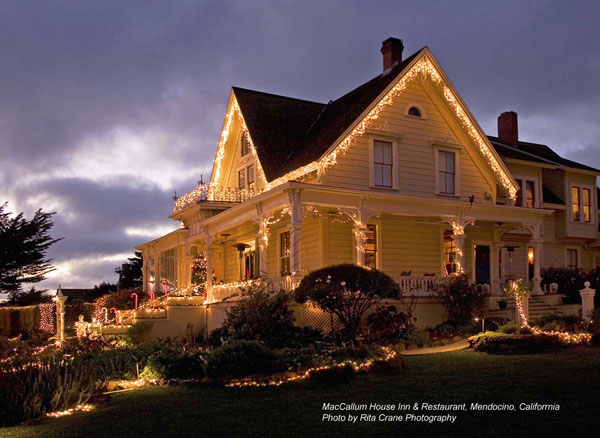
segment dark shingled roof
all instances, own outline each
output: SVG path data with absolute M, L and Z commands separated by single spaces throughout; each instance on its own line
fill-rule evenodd
M 233 91 L 237 100 L 267 179 L 271 181 L 289 172 L 319 159 L 348 128 L 398 76 L 404 69 L 423 49 L 422 49 L 395 66 L 352 91 L 334 101 L 324 104 L 280 96 L 234 87 Z
M 527 142 L 518 141 L 518 147 L 513 146 L 500 141 L 498 137 L 491 136 L 487 136 L 490 141 L 500 156 L 504 158 L 510 158 L 528 161 L 551 164 L 596 172 L 600 172 L 598 169 L 563 158 L 546 145 Z
M 542 186 L 543 192 L 543 202 L 546 203 L 565 205 L 565 204 L 561 198 L 552 191 L 545 185 Z

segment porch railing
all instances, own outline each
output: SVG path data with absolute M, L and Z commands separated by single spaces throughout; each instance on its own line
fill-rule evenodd
M 190 205 L 200 202 L 227 202 L 236 203 L 243 202 L 259 194 L 261 192 L 254 189 L 240 189 L 236 187 L 224 187 L 212 186 L 204 183 L 199 185 L 191 191 L 179 197 L 175 198 L 174 207 L 174 213 L 184 209 Z
M 243 293 L 244 290 L 252 286 L 264 285 L 269 292 L 280 291 L 278 290 L 292 291 L 299 285 L 299 279 L 291 276 L 282 277 L 251 280 L 236 282 L 216 284 L 212 286 L 212 292 L 209 298 L 211 302 L 233 301 L 239 299 Z
M 404 296 L 428 297 L 435 295 L 435 287 L 442 282 L 446 281 L 448 277 L 434 276 L 391 276 L 400 286 L 400 288 Z

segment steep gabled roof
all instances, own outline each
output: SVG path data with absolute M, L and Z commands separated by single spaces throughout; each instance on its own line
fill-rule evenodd
M 256 146 L 258 156 L 266 177 L 269 182 L 294 170 L 319 159 L 333 144 L 420 53 L 422 49 L 394 66 L 388 71 L 381 74 L 343 96 L 326 104 L 307 101 L 234 87 L 233 90 L 253 142 Z
M 600 173 L 598 169 L 563 158 L 546 145 L 519 141 L 517 147 L 508 144 L 503 142 L 497 137 L 491 136 L 487 136 L 490 141 L 500 156 L 504 158 L 510 158 L 534 162 L 558 165 L 578 169 L 591 171 Z

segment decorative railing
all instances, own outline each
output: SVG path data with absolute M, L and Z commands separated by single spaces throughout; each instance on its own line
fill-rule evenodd
M 446 281 L 450 277 L 432 276 L 391 276 L 400 286 L 400 288 L 404 296 L 409 296 L 426 297 L 435 295 L 435 287 L 442 282 Z
M 228 202 L 235 203 L 244 202 L 262 192 L 254 189 L 240 189 L 236 187 L 226 187 L 212 186 L 208 184 L 202 183 L 191 191 L 179 197 L 175 197 L 174 208 L 174 212 L 180 211 L 193 204 L 201 202 Z
M 240 298 L 243 294 L 244 290 L 252 286 L 264 285 L 267 291 L 271 291 L 272 292 L 281 290 L 290 291 L 294 290 L 299 283 L 299 279 L 289 276 L 284 277 L 261 279 L 251 280 L 236 282 L 216 284 L 212 286 L 212 292 L 209 297 L 210 302 L 234 301 Z

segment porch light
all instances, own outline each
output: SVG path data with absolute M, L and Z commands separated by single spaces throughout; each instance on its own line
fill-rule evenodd
M 527 254 L 529 263 L 532 264 L 533 264 L 534 260 L 534 252 L 533 248 L 528 248 L 528 252 Z

